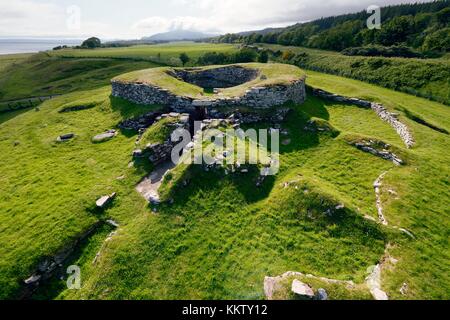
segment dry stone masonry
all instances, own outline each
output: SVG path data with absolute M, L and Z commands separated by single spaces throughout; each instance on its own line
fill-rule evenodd
M 406 125 L 398 119 L 398 114 L 393 113 L 388 111 L 383 105 L 360 99 L 347 97 L 327 92 L 323 90 L 313 88 L 313 95 L 330 100 L 339 102 L 351 104 L 366 108 L 370 108 L 377 113 L 378 116 L 384 121 L 388 123 L 393 127 L 404 142 L 407 147 L 409 148 L 414 147 L 415 141 L 412 134 Z
M 238 66 L 227 66 L 229 67 L 224 67 L 208 69 L 205 70 L 201 68 L 195 68 L 183 70 L 174 70 L 168 73 L 178 79 L 198 86 L 204 88 L 227 88 L 237 86 L 253 80 L 257 78 L 259 74 L 258 70 L 246 68 Z
M 157 104 L 170 106 L 174 111 L 181 112 L 191 112 L 199 108 L 211 109 L 218 108 L 242 106 L 246 106 L 258 109 L 265 109 L 276 106 L 280 106 L 288 102 L 303 103 L 306 97 L 305 82 L 305 78 L 292 81 L 288 84 L 279 84 L 257 87 L 252 87 L 246 91 L 243 95 L 235 97 L 228 97 L 218 94 L 213 97 L 209 97 L 204 99 L 196 99 L 186 96 L 179 96 L 166 89 L 155 86 L 147 83 L 137 82 L 128 82 L 116 80 L 112 80 L 112 95 L 116 97 L 122 98 L 138 104 Z M 197 70 L 172 71 L 171 75 L 188 82 L 208 88 L 225 88 L 247 82 L 260 75 L 258 70 L 246 69 L 236 66 L 229 66 L 220 68 L 206 70 L 201 72 Z

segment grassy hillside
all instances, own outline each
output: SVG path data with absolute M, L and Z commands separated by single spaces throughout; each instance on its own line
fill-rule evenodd
M 255 188 L 257 173 L 254 169 L 247 174 L 227 175 L 222 171 L 206 172 L 195 166 L 182 173 L 191 179 L 186 187 L 180 186 L 172 192 L 174 203 L 161 205 L 155 213 L 135 189 L 136 184 L 153 169 L 146 161 L 132 162 L 131 152 L 136 148 L 136 134 L 119 131 L 118 136 L 107 142 L 95 144 L 90 141 L 94 135 L 116 127 L 120 121 L 158 108 L 158 106 L 138 106 L 110 97 L 110 86 L 101 86 L 104 76 L 85 84 L 77 80 L 84 75 L 73 69 L 85 61 L 103 61 L 123 63 L 123 68 L 136 67 L 128 60 L 87 57 L 63 60 L 77 62 L 61 74 L 59 80 L 40 74 L 45 81 L 32 83 L 34 90 L 49 82 L 65 81 L 75 91 L 45 102 L 36 110 L 24 110 L 0 114 L 0 257 L 0 298 L 15 298 L 22 283 L 45 257 L 52 256 L 96 223 L 111 218 L 120 224 L 117 234 L 105 242 L 113 229 L 104 225 L 81 244 L 68 264 L 80 265 L 82 273 L 82 290 L 65 290 L 65 281 L 57 278 L 39 290 L 34 299 L 222 299 L 227 298 L 262 299 L 264 276 L 277 276 L 289 270 L 362 283 L 369 267 L 379 263 L 387 244 L 391 245 L 389 253 L 398 263 L 382 272 L 382 286 L 392 299 L 448 299 L 450 290 L 449 259 L 449 142 L 450 116 L 448 106 L 358 81 L 311 71 L 307 72 L 309 85 L 333 92 L 380 102 L 393 111 L 410 127 L 417 142 L 416 147 L 407 150 L 394 130 L 369 110 L 310 97 L 304 105 L 295 106 L 282 126 L 288 133 L 289 144 L 280 146 L 280 174 L 266 180 L 261 188 Z M 400 167 L 350 146 L 347 141 L 355 137 L 371 138 L 389 143 L 408 159 L 407 165 Z M 382 226 L 366 217 L 377 218 L 373 182 L 387 170 L 381 194 L 388 226 Z M 64 59 L 60 57 L 47 57 L 46 63 L 27 61 L 18 65 L 25 80 L 27 72 L 42 70 Z M 104 213 L 95 209 L 95 202 L 99 197 L 117 191 L 117 198 Z M 368 298 L 366 289 L 348 293 L 331 287 L 337 298 Z M 332 128 L 333 132 L 311 132 L 304 127 L 312 119 Z M 64 133 L 75 133 L 75 139 L 65 143 L 57 143 L 55 138 Z M 84 110 L 62 113 L 58 112 L 72 106 L 90 106 Z M 11 96 L 24 89 L 17 83 L 6 93 Z M 414 240 L 393 227 L 404 227 L 415 235 Z M 405 282 L 409 288 L 403 296 L 399 290 Z M 330 216 L 324 212 L 343 204 Z M 103 69 L 88 69 L 95 74 Z M 61 65 L 48 71 L 58 72 Z M 73 76 L 66 79 L 61 75 L 65 73 Z M 95 52 L 76 50 L 80 54 Z M 264 129 L 270 124 L 259 124 Z
M 392 46 L 401 47 L 400 50 L 395 50 L 398 56 L 408 56 L 419 53 L 411 47 L 421 51 L 426 55 L 431 52 L 443 54 L 450 51 L 450 0 L 441 0 L 432 2 L 404 4 L 393 6 L 381 7 L 381 29 L 367 29 L 367 20 L 372 14 L 365 11 L 323 18 L 305 23 L 299 23 L 289 27 L 278 29 L 273 32 L 256 32 L 245 35 L 237 34 L 229 34 L 212 39 L 215 41 L 229 43 L 263 43 L 288 45 L 339 51 L 349 48 L 363 46 L 381 49 L 379 54 L 384 54 L 391 50 Z
M 121 189 L 123 185 L 132 186 L 146 173 L 140 169 L 128 168 L 129 157 L 134 141 L 134 137 L 120 135 L 108 143 L 94 145 L 91 141 L 93 136 L 116 126 L 120 120 L 148 111 L 152 108 L 138 107 L 124 103 L 111 104 L 109 97 L 110 91 L 108 87 L 97 90 L 70 94 L 44 103 L 40 112 L 33 110 L 19 114 L 9 120 L 9 114 L 0 114 L 0 143 L 2 167 L 1 172 L 0 220 L 1 230 L 0 268 L 1 298 L 12 297 L 19 284 L 42 259 L 53 254 L 96 222 L 107 217 L 93 211 L 96 199 L 105 194 L 109 194 L 113 191 L 119 191 L 120 195 L 117 201 L 121 202 L 122 196 L 132 202 L 142 203 L 137 195 L 131 194 L 129 199 Z M 77 112 L 59 113 L 60 108 L 68 104 L 83 105 L 87 103 L 95 104 L 95 108 Z M 75 140 L 65 143 L 57 143 L 56 139 L 60 134 L 75 132 Z M 121 222 L 132 218 L 134 214 L 131 210 L 114 217 Z M 123 180 L 116 179 L 125 175 Z
M 9 54 L 7 55 L 0 55 L 0 72 L 1 72 L 7 67 L 13 64 L 16 64 L 30 57 L 33 54 Z
M 120 61 L 112 59 L 97 59 L 93 58 L 85 59 L 68 59 L 56 57 L 51 57 L 44 53 L 30 56 L 21 60 L 13 65 L 6 66 L 0 76 L 0 102 L 5 101 L 38 96 L 46 96 L 71 92 L 76 90 L 91 89 L 107 85 L 113 76 L 129 71 L 157 66 L 155 63 L 147 62 L 138 62 Z
M 416 59 L 398 58 L 366 57 L 356 56 L 350 57 L 334 52 L 295 47 L 288 47 L 276 45 L 262 45 L 260 46 L 275 51 L 289 52 L 291 53 L 283 56 L 274 57 L 274 59 L 294 64 L 306 69 L 338 75 L 371 83 L 381 86 L 434 100 L 446 104 L 450 104 L 450 62 L 447 58 L 433 59 Z
M 92 239 L 76 261 L 82 265 L 84 286 L 80 292 L 62 290 L 64 282 L 56 281 L 48 292 L 41 293 L 41 297 L 78 298 L 262 298 L 262 281 L 265 275 L 276 275 L 292 270 L 362 283 L 368 267 L 378 262 L 388 241 L 395 245 L 392 253 L 400 264 L 383 277 L 384 287 L 393 298 L 447 298 L 449 282 L 445 272 L 448 267 L 448 232 L 446 199 L 448 195 L 448 136 L 404 118 L 413 129 L 418 142 L 418 147 L 408 152 L 410 165 L 399 168 L 390 163 L 361 152 L 348 145 L 344 139 L 348 134 L 375 137 L 403 149 L 402 143 L 393 130 L 368 110 L 331 103 L 311 98 L 305 105 L 297 107 L 283 126 L 290 131 L 291 145 L 281 148 L 281 173 L 261 189 L 254 189 L 254 176 L 236 177 L 194 169 L 190 186 L 179 191 L 172 206 L 162 206 L 156 216 L 135 191 L 134 186 L 145 173 L 141 167 L 129 167 L 135 138 L 121 135 L 112 141 L 99 145 L 90 143 L 91 136 L 116 125 L 118 121 L 144 109 L 108 99 L 109 88 L 83 93 L 75 93 L 44 103 L 39 112 L 29 111 L 1 124 L 3 158 L 2 183 L 2 226 L 6 226 L 0 239 L 4 258 L 0 267 L 4 298 L 14 293 L 20 279 L 25 278 L 42 255 L 49 255 L 100 218 L 112 217 L 121 223 L 119 234 L 103 249 L 99 264 L 94 266 L 91 261 L 102 245 L 99 235 Z M 309 84 L 322 88 L 381 101 L 392 108 L 405 108 L 448 130 L 448 108 L 439 104 L 357 82 L 317 73 L 309 73 Z M 394 225 L 400 225 L 415 233 L 416 241 L 361 218 L 365 214 L 376 218 L 375 201 L 372 185 L 379 174 L 388 169 L 387 182 L 400 195 L 398 200 L 385 195 L 387 219 Z M 326 120 L 341 133 L 337 138 L 305 132 L 302 128 L 310 117 Z M 98 196 L 114 191 L 119 192 L 115 205 L 103 215 L 97 216 L 89 210 Z M 56 112 L 65 104 L 79 100 L 83 103 L 91 101 L 97 105 L 94 109 L 62 114 Z M 326 206 L 344 203 L 347 209 L 330 218 L 322 215 Z M 76 132 L 76 139 L 64 145 L 55 144 L 54 138 L 62 132 Z M 399 295 L 398 288 L 406 281 L 411 289 L 406 296 Z M 285 190 L 284 182 L 291 182 L 291 187 Z
M 0 55 L 0 107 L 0 111 L 30 106 L 29 101 L 17 101 L 25 98 L 56 95 L 81 90 L 92 89 L 107 85 L 113 77 L 131 71 L 150 68 L 166 64 L 177 66 L 180 65 L 179 56 L 182 52 L 186 52 L 193 61 L 206 52 L 233 52 L 237 50 L 231 45 L 216 45 L 185 43 L 137 46 L 122 48 L 117 48 L 90 50 L 68 49 L 36 54 Z M 31 105 L 36 106 L 41 101 L 33 100 Z M 12 100 L 15 102 L 5 103 Z
M 53 56 L 63 57 L 96 58 L 132 59 L 140 61 L 150 61 L 159 63 L 163 63 L 176 66 L 181 64 L 179 59 L 180 53 L 185 53 L 194 61 L 207 52 L 229 53 L 236 50 L 234 45 L 226 44 L 220 44 L 214 45 L 203 43 L 181 42 L 172 43 L 153 45 L 143 45 L 119 48 L 102 48 L 90 50 L 69 49 L 54 51 L 50 53 Z

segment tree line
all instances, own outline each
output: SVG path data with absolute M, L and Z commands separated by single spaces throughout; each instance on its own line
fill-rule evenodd
M 400 57 L 405 51 L 407 55 L 416 55 L 412 51 L 432 54 L 450 52 L 450 0 L 442 0 L 426 3 L 407 4 L 381 8 L 382 28 L 369 30 L 366 23 L 370 14 L 364 11 L 357 13 L 319 19 L 311 22 L 298 24 L 279 30 L 271 32 L 255 32 L 247 35 L 235 34 L 228 34 L 211 39 L 212 42 L 231 43 L 243 43 L 248 45 L 258 43 L 278 44 L 288 46 L 298 46 L 335 51 L 339 51 L 356 47 L 378 47 L 374 50 L 367 50 L 367 55 L 375 54 L 383 55 L 383 47 L 401 47 L 397 50 L 393 49 L 389 50 L 389 54 L 395 54 Z M 411 49 L 408 53 L 405 47 Z

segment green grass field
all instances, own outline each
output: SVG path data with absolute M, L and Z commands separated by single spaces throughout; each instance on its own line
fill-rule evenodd
M 168 64 L 174 66 L 180 65 L 179 55 L 183 52 L 187 53 L 193 62 L 201 55 L 208 51 L 223 52 L 231 52 L 237 49 L 232 45 L 216 45 L 185 43 L 138 46 L 131 47 L 91 50 L 84 50 L 68 49 L 37 54 L 0 55 L 0 112 L 30 106 L 28 101 L 15 101 L 24 99 L 62 94 L 80 90 L 95 89 L 109 84 L 111 79 L 122 74 L 137 70 L 145 69 Z M 33 106 L 37 105 L 39 101 L 34 101 Z
M 9 54 L 7 55 L 0 55 L 0 72 L 1 72 L 7 67 L 13 64 L 17 65 L 19 63 L 28 58 L 32 56 L 34 54 Z
M 417 141 L 413 149 L 407 150 L 394 130 L 369 110 L 310 97 L 304 105 L 295 106 L 282 127 L 289 130 L 290 145 L 280 147 L 280 174 L 266 181 L 261 188 L 255 188 L 256 171 L 243 176 L 226 175 L 222 172 L 205 172 L 198 167 L 189 168 L 190 184 L 174 191 L 174 203 L 161 205 L 156 214 L 135 189 L 136 184 L 150 171 L 151 166 L 142 162 L 131 163 L 136 137 L 128 132 L 120 132 L 116 138 L 102 144 L 92 144 L 91 137 L 116 126 L 120 121 L 156 108 L 156 106 L 138 106 L 110 97 L 110 86 L 101 86 L 101 79 L 89 91 L 87 86 L 73 87 L 76 91 L 43 103 L 38 110 L 24 110 L 0 114 L 0 191 L 0 298 L 14 298 L 24 281 L 44 257 L 51 256 L 98 221 L 112 218 L 121 224 L 113 240 L 103 243 L 111 229 L 103 227 L 84 243 L 68 264 L 80 265 L 82 272 L 82 290 L 65 290 L 65 281 L 55 279 L 36 293 L 36 299 L 263 299 L 263 277 L 295 271 L 363 284 L 369 267 L 379 263 L 388 242 L 392 247 L 389 252 L 399 262 L 382 274 L 383 288 L 392 299 L 448 299 L 450 290 L 449 261 L 449 136 L 410 119 L 405 110 L 442 129 L 450 130 L 450 109 L 441 104 L 350 79 L 307 71 L 309 85 L 337 93 L 378 101 L 400 114 L 400 119 L 410 127 Z M 349 146 L 346 139 L 350 136 L 372 137 L 392 145 L 408 157 L 408 165 L 399 167 Z M 373 183 L 383 171 L 387 171 L 382 192 L 383 205 L 389 226 L 384 227 L 363 217 L 377 217 Z M 336 129 L 340 135 L 318 134 L 303 130 L 309 119 L 319 119 Z M 101 214 L 94 209 L 96 198 L 117 191 L 113 206 Z M 370 298 L 363 289 L 351 293 L 330 286 L 334 299 Z M 63 107 L 89 104 L 90 110 L 60 113 Z M 75 138 L 67 143 L 56 143 L 56 137 L 65 133 L 75 133 Z M 346 207 L 329 217 L 322 212 L 342 203 Z M 417 239 L 412 239 L 392 227 L 397 226 L 410 230 Z M 408 283 L 408 291 L 403 296 L 398 289 Z M 175 56 L 180 53 L 168 46 L 166 50 Z M 14 95 L 19 87 L 11 87 L 7 94 Z M 93 260 L 101 248 L 101 256 L 94 265 Z M 90 50 L 78 54 L 93 54 Z
M 179 42 L 174 43 L 153 45 L 143 45 L 119 48 L 103 48 L 91 50 L 87 50 L 69 49 L 54 51 L 49 54 L 52 56 L 62 57 L 93 58 L 109 58 L 130 59 L 143 60 L 172 65 L 176 66 L 181 64 L 179 57 L 182 52 L 186 53 L 193 62 L 206 52 L 229 53 L 236 50 L 235 46 L 227 44 L 218 44 L 214 45 L 205 43 Z
M 67 58 L 50 57 L 43 53 L 29 57 L 18 64 L 11 66 L 6 66 L 0 76 L 0 102 L 5 101 L 38 96 L 46 96 L 66 93 L 79 90 L 92 89 L 107 85 L 112 77 L 127 72 L 140 69 L 158 66 L 157 64 L 150 62 L 133 62 L 102 58 L 72 59 Z

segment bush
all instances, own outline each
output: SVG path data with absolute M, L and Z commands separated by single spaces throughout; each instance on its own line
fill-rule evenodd
M 211 52 L 206 53 L 202 56 L 197 59 L 197 64 L 202 65 L 211 65 L 228 64 L 241 63 L 254 62 L 258 59 L 256 51 L 246 48 L 232 54 L 230 54 Z
M 450 50 L 450 28 L 446 28 L 437 31 L 431 34 L 426 37 L 424 42 L 423 49 L 429 51 L 434 51 L 449 52 Z
M 203 56 L 199 57 L 197 63 L 200 65 L 213 65 L 226 64 L 230 56 L 223 53 L 210 52 L 206 52 Z
M 269 59 L 268 51 L 264 50 L 259 54 L 258 58 L 258 62 L 263 63 L 267 63 Z
M 257 54 L 254 50 L 246 48 L 245 48 L 231 55 L 230 60 L 231 58 L 230 63 L 242 63 L 255 62 L 257 58 Z
M 84 48 L 92 49 L 101 47 L 101 43 L 100 39 L 99 39 L 95 37 L 92 37 L 86 40 L 82 43 L 81 47 Z
M 179 59 L 180 57 L 180 61 L 181 61 L 183 66 L 185 66 L 190 60 L 189 56 L 185 53 L 181 53 Z
M 392 46 L 388 47 L 382 46 L 367 46 L 363 47 L 355 47 L 344 49 L 341 53 L 348 56 L 372 56 L 393 57 L 416 58 L 423 58 L 424 56 L 423 54 L 410 48 L 406 46 Z
M 282 55 L 282 59 L 286 61 L 288 61 L 295 57 L 295 53 L 291 51 L 284 51 Z

